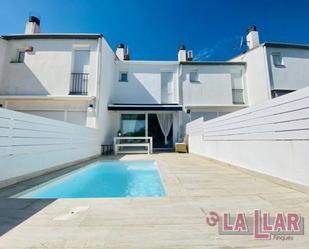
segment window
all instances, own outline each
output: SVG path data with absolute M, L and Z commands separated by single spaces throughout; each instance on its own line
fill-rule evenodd
M 198 72 L 196 71 L 192 72 L 190 72 L 190 82 L 199 82 L 198 76 Z
M 119 82 L 128 82 L 128 72 L 120 72 L 119 75 Z
M 121 131 L 123 136 L 129 136 L 127 137 L 134 136 L 145 136 L 146 125 L 145 120 L 145 114 L 122 114 L 121 117 Z
M 273 64 L 276 66 L 284 66 L 283 60 L 281 54 L 279 53 L 273 53 L 272 56 L 273 60 Z
M 21 50 L 17 50 L 17 52 L 15 56 L 17 56 L 10 62 L 13 63 L 22 63 L 24 62 L 25 52 Z

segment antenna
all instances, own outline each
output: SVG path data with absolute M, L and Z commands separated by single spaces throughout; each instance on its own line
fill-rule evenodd
M 244 38 L 242 35 L 240 42 L 239 50 L 240 49 L 244 47 Z

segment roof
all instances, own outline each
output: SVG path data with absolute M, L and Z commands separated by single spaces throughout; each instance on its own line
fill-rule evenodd
M 263 43 L 262 43 L 258 46 L 243 52 L 229 59 L 230 60 L 232 60 L 240 56 L 245 55 L 245 54 L 254 50 L 261 47 L 265 47 L 282 48 L 287 48 L 304 49 L 309 49 L 309 44 L 298 44 L 288 43 L 270 42 L 265 42 Z
M 109 104 L 108 106 L 108 110 L 111 111 L 121 111 L 125 110 L 130 111 L 182 111 L 182 105 L 174 104 Z
M 185 62 L 180 62 L 181 65 L 246 65 L 246 62 L 239 62 L 223 61 L 187 61 Z
M 115 63 L 121 63 L 123 65 L 129 64 L 144 65 L 162 65 L 177 66 L 179 62 L 177 61 L 157 61 L 135 60 L 120 60 Z
M 269 42 L 264 42 L 266 43 L 262 43 L 261 45 L 266 47 L 270 47 L 285 48 L 294 48 L 305 49 L 309 49 L 309 45 L 307 44 L 297 44 L 285 43 Z
M 14 34 L 2 35 L 1 37 L 6 40 L 12 40 L 31 39 L 97 39 L 103 37 L 103 35 L 99 33 L 39 33 L 37 34 Z
M 0 100 L 43 100 L 67 100 L 90 101 L 95 99 L 95 96 L 90 96 L 72 95 L 0 95 Z

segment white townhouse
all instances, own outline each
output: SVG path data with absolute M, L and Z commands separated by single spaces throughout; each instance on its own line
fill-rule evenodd
M 95 105 L 99 76 L 98 78 L 99 55 L 100 43 L 103 37 L 99 34 L 48 34 L 34 33 L 30 33 L 11 35 L 4 35 L 0 41 L 0 45 L 2 49 L 1 64 L 0 103 L 2 107 L 46 117 L 70 122 L 82 125 L 95 125 L 89 123 L 90 114 L 86 112 L 88 108 Z M 30 20 L 34 27 L 39 27 L 39 20 L 33 17 Z
M 191 120 L 201 117 L 209 119 L 219 116 L 309 85 L 309 73 L 305 70 L 309 62 L 309 47 L 304 45 L 293 45 L 268 43 L 260 44 L 256 28 L 250 29 L 247 38 L 249 50 L 245 53 L 228 61 L 204 62 L 193 62 L 192 51 L 186 51 L 185 46 L 179 46 L 178 61 L 131 61 L 127 45 L 119 44 L 115 53 L 101 34 L 54 34 L 40 33 L 40 20 L 32 15 L 26 25 L 25 34 L 3 35 L 0 41 L 0 106 L 6 108 L 86 126 L 99 128 L 102 144 L 111 144 L 114 137 L 121 133 L 122 136 L 152 136 L 155 149 L 172 149 L 175 142 L 183 138 L 185 124 Z
M 274 98 L 293 91 L 309 86 L 309 45 L 299 44 L 293 44 L 273 42 L 267 42 L 260 44 L 258 33 L 255 26 L 248 29 L 247 41 L 248 49 L 246 52 L 235 57 L 230 60 L 232 62 L 246 62 L 246 75 L 248 100 L 248 104 L 252 105 L 269 99 Z

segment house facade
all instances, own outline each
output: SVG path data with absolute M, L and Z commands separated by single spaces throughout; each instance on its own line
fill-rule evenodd
M 35 17 L 30 17 L 24 34 L 10 35 L 3 35 L 0 41 L 0 106 L 5 108 L 100 129 L 100 138 L 102 143 L 112 143 L 113 137 L 120 133 L 124 136 L 152 136 L 155 149 L 172 149 L 174 143 L 183 138 L 186 123 L 201 117 L 208 120 L 303 87 L 309 85 L 306 67 L 309 56 L 309 48 L 303 45 L 277 45 L 269 43 L 259 44 L 257 29 L 250 30 L 247 38 L 250 49 L 245 53 L 228 61 L 216 62 L 196 62 L 192 60 L 192 51 L 186 51 L 185 46 L 179 46 L 177 61 L 131 61 L 127 46 L 120 44 L 114 52 L 101 34 L 50 34 L 40 33 L 40 21 Z

